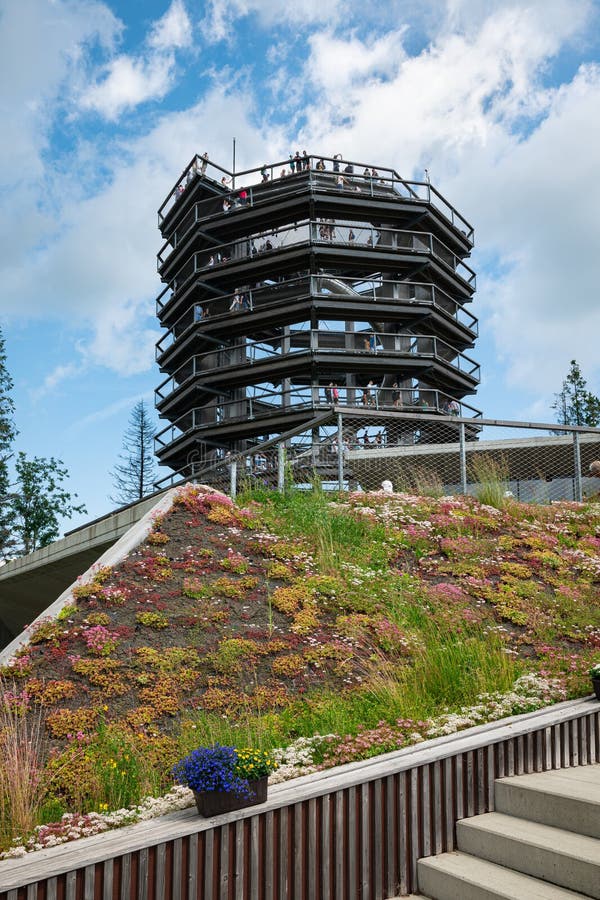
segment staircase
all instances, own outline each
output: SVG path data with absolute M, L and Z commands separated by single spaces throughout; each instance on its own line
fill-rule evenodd
M 577 898 L 600 898 L 600 764 L 500 779 L 495 782 L 495 811 L 457 822 L 457 851 L 418 860 L 418 882 L 421 896 L 436 900 L 562 900 Z

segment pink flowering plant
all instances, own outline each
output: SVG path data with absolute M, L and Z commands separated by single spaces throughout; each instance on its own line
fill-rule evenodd
M 118 634 L 110 631 L 105 627 L 101 625 L 97 625 L 86 628 L 83 632 L 83 637 L 87 647 L 94 654 L 100 656 L 108 656 L 116 649 L 118 642 Z

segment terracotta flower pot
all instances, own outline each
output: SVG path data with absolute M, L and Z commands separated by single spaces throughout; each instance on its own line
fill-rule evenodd
M 600 677 L 593 677 L 592 680 L 592 684 L 594 689 L 595 695 L 598 700 L 600 700 Z
M 250 795 L 248 796 L 238 794 L 234 792 L 218 791 L 204 791 L 200 792 L 194 791 L 194 796 L 199 814 L 205 817 L 211 817 L 239 809 L 264 803 L 267 798 L 268 776 L 264 776 L 256 780 L 249 782 Z

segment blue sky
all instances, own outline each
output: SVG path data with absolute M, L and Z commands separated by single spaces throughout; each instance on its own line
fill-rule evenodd
M 552 417 L 550 405 L 574 356 L 593 390 L 599 394 L 600 276 L 600 8 L 590 0 L 420 0 L 303 0 L 285 4 L 278 0 L 120 0 L 0 0 L 0 196 L 1 324 L 15 390 L 19 450 L 63 458 L 71 473 L 71 486 L 94 517 L 110 510 L 111 475 L 132 406 L 141 398 L 149 400 L 162 377 L 154 364 L 153 345 L 160 334 L 153 303 L 160 289 L 154 259 L 161 242 L 155 212 L 194 152 L 204 152 L 228 166 L 234 135 L 240 168 L 282 158 L 297 148 L 324 155 L 338 153 L 420 179 L 426 166 L 434 183 L 475 226 L 476 249 L 470 262 L 479 274 L 473 312 L 480 317 L 480 339 L 473 354 L 482 364 L 482 383 L 475 402 L 490 417 L 541 421 Z

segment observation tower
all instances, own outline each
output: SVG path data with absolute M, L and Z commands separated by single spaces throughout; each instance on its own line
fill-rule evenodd
M 479 411 L 466 400 L 479 384 L 479 366 L 468 353 L 477 338 L 477 320 L 467 309 L 475 290 L 476 275 L 466 262 L 473 247 L 473 228 L 429 182 L 407 182 L 396 171 L 353 161 L 309 155 L 291 171 L 287 160 L 236 174 L 196 155 L 158 212 L 163 244 L 158 254 L 158 270 L 164 286 L 157 300 L 157 315 L 165 332 L 156 346 L 156 359 L 165 377 L 156 392 L 156 407 L 167 424 L 155 438 L 158 461 L 184 477 L 231 454 L 256 450 L 278 439 L 291 449 L 332 439 L 336 410 L 360 410 L 377 417 L 388 445 L 457 441 L 457 418 L 474 420 L 468 435 L 476 437 Z

